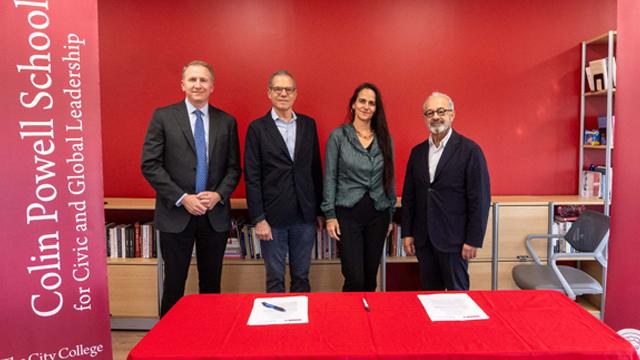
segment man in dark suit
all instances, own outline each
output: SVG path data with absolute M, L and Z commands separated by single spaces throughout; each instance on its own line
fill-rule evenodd
M 266 284 L 267 292 L 284 292 L 285 259 L 288 253 L 290 268 L 291 281 L 290 292 L 310 292 L 308 276 L 312 249 L 316 236 L 314 222 L 322 223 L 318 217 L 322 194 L 322 173 L 318 139 L 315 121 L 311 118 L 302 114 L 293 112 L 293 105 L 297 96 L 295 79 L 289 72 L 282 70 L 274 73 L 269 80 L 267 94 L 272 103 L 272 108 L 266 115 L 252 122 L 249 127 L 246 138 L 244 158 L 246 191 L 249 214 L 261 247 L 266 269 Z
M 425 290 L 469 290 L 468 260 L 475 258 L 477 251 L 482 245 L 486 229 L 490 200 L 490 189 L 489 176 L 485 158 L 481 149 L 476 143 L 453 130 L 451 125 L 455 117 L 454 104 L 450 97 L 441 93 L 435 92 L 424 102 L 423 109 L 426 124 L 430 132 L 428 140 L 413 147 L 407 166 L 402 197 L 402 231 L 404 250 L 410 255 L 417 255 L 419 264 L 421 287 Z
M 182 69 L 182 89 L 186 95 L 186 99 L 176 104 L 155 110 L 144 141 L 141 166 L 144 176 L 156 192 L 155 225 L 160 231 L 160 245 L 165 268 L 161 312 L 162 317 L 183 295 L 194 244 L 196 249 L 200 293 L 220 293 L 222 261 L 230 228 L 230 195 L 237 185 L 241 174 L 239 146 L 236 121 L 232 116 L 208 104 L 209 98 L 214 88 L 214 75 L 211 66 L 201 61 L 192 61 Z

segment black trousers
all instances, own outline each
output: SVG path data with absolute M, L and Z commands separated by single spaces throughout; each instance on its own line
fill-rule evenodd
M 200 294 L 211 293 L 220 293 L 220 287 L 222 271 L 222 263 L 229 232 L 216 232 L 211 226 L 207 216 L 192 216 L 186 228 L 180 233 L 160 232 L 160 243 L 162 255 L 164 262 L 164 277 L 160 316 L 164 316 L 177 301 L 184 295 L 185 285 L 192 256 L 194 243 L 196 244 L 196 254 L 199 277 L 199 290 Z
M 375 291 L 377 274 L 382 254 L 390 220 L 388 210 L 382 211 L 376 210 L 369 195 L 365 194 L 362 199 L 351 208 L 341 207 L 336 207 L 336 215 L 341 231 L 340 252 L 342 273 L 345 279 L 343 287 L 343 292 Z
M 427 240 L 426 245 L 416 249 L 416 255 L 419 263 L 420 281 L 422 290 L 469 290 L 468 261 L 463 259 L 461 255 L 461 251 L 455 252 L 443 252 L 435 248 L 432 244 L 430 240 Z

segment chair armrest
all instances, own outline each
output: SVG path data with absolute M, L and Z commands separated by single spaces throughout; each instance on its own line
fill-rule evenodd
M 549 263 L 557 278 L 560 282 L 563 288 L 566 295 L 572 300 L 576 300 L 576 295 L 571 286 L 566 279 L 565 279 L 557 265 L 556 261 L 558 257 L 554 255 L 558 255 L 560 254 L 555 254 L 549 259 Z
M 535 239 L 546 239 L 548 243 L 548 241 L 552 239 L 563 238 L 563 235 L 555 234 L 531 234 L 526 236 L 525 241 L 525 245 L 527 252 L 531 255 L 537 265 L 543 265 L 542 262 L 530 242 Z
M 549 260 L 551 262 L 555 262 L 565 260 L 578 260 L 586 258 L 592 258 L 600 263 L 600 265 L 606 268 L 607 266 L 607 262 L 603 255 L 599 253 L 591 252 L 578 252 L 576 253 L 554 253 Z
M 590 257 L 596 260 L 605 268 L 607 267 L 606 261 L 602 255 L 602 254 L 594 252 L 581 252 L 577 253 L 555 253 L 550 257 L 548 261 L 556 275 L 568 297 L 575 301 L 576 295 L 571 286 L 564 277 L 561 273 L 557 265 L 557 261 L 566 260 L 576 260 L 583 259 L 586 257 Z

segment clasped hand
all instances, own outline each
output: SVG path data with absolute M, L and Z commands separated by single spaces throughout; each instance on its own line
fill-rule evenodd
M 182 201 L 182 204 L 185 208 L 190 214 L 198 216 L 203 215 L 209 210 L 213 209 L 221 199 L 221 196 L 216 192 L 209 191 L 205 191 L 197 194 L 190 194 L 186 195 Z

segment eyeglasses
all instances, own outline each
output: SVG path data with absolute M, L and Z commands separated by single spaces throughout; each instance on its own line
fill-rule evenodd
M 436 113 L 439 117 L 443 117 L 447 112 L 453 111 L 451 109 L 439 108 L 434 111 L 435 110 L 427 110 L 424 112 L 424 116 L 428 119 L 433 118 Z
M 269 89 L 275 93 L 278 94 L 282 93 L 283 91 L 287 94 L 285 95 L 289 95 L 296 91 L 296 88 L 294 87 L 270 87 Z

